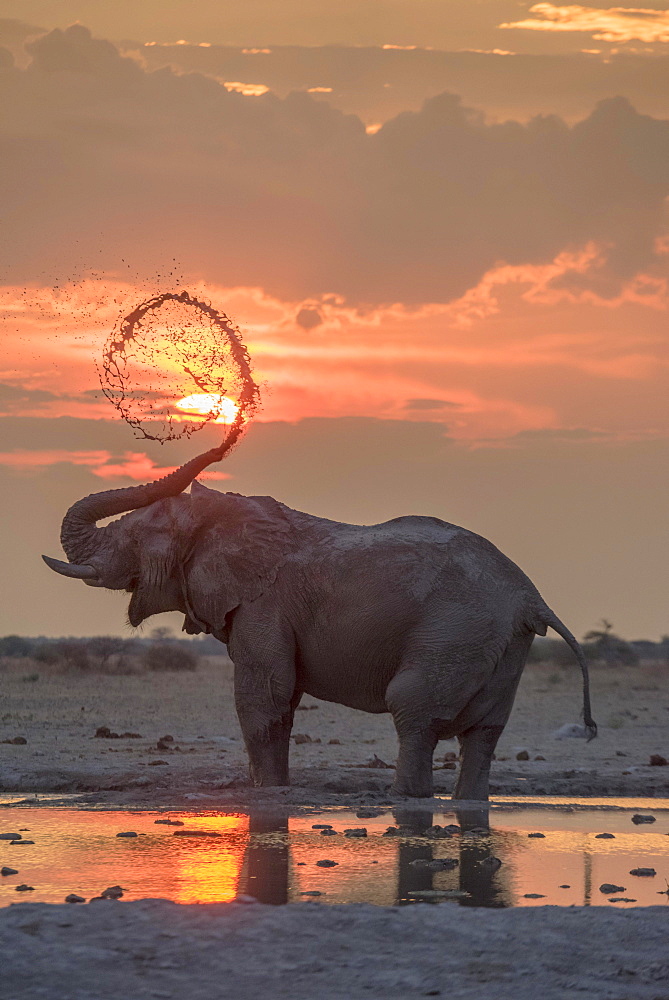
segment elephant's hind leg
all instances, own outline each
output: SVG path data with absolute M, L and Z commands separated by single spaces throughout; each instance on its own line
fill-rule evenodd
M 462 800 L 487 801 L 489 796 L 489 775 L 493 753 L 504 726 L 479 724 L 459 736 L 461 761 L 460 772 L 453 798 Z
M 429 713 L 429 692 L 426 688 L 423 673 L 418 669 L 403 669 L 391 680 L 386 692 L 386 704 L 392 715 L 399 741 L 399 750 L 396 767 L 396 774 L 391 790 L 394 794 L 415 797 L 431 797 L 433 793 L 432 763 L 434 750 L 439 739 Z
M 453 798 L 463 800 L 487 801 L 489 796 L 489 776 L 493 753 L 511 712 L 516 691 L 534 635 L 530 633 L 513 637 L 488 684 L 472 703 L 465 710 L 465 717 L 476 720 L 463 729 L 458 737 L 461 748 L 461 761 L 460 772 Z

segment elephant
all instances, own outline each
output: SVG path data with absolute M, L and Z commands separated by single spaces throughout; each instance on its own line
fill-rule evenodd
M 587 664 L 578 642 L 547 605 L 528 577 L 490 542 L 468 530 L 430 516 L 401 516 L 373 526 L 341 523 L 294 510 L 271 498 L 220 492 L 203 486 L 196 477 L 223 453 L 213 448 L 153 483 L 102 492 L 80 499 L 66 512 L 60 538 L 69 562 L 43 557 L 50 569 L 91 586 L 130 592 L 128 620 L 135 628 L 156 612 L 177 611 L 185 614 L 183 629 L 190 634 L 209 633 L 226 644 L 234 666 L 235 703 L 249 759 L 251 780 L 255 786 L 288 785 L 289 742 L 294 713 L 304 693 L 371 713 L 391 713 L 400 747 L 392 792 L 398 796 L 427 797 L 433 794 L 432 759 L 438 740 L 459 738 L 461 765 L 454 796 L 458 800 L 488 801 L 491 758 L 508 718 L 533 637 L 553 628 L 571 647 L 582 670 L 584 723 L 590 739 L 597 734 L 591 713 Z M 126 515 L 99 528 L 97 521 L 122 513 Z

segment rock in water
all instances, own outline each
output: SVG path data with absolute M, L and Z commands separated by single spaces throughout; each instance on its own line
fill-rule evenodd
M 610 895 L 616 893 L 625 892 L 625 887 L 618 886 L 614 884 L 604 883 L 600 885 L 599 889 L 603 894 Z
M 19 841 L 23 838 L 20 833 L 0 833 L 0 840 Z
M 458 859 L 452 858 L 444 858 L 440 859 L 417 859 L 410 862 L 410 866 L 425 870 L 434 871 L 451 870 L 459 865 Z
M 652 877 L 656 875 L 656 869 L 649 867 L 641 867 L 630 870 L 629 874 L 634 876 L 643 877 Z
M 636 825 L 643 824 L 648 824 L 653 823 L 657 820 L 655 817 L 649 814 L 635 814 L 631 817 L 631 821 Z
M 123 888 L 117 885 L 106 888 L 101 894 L 100 898 L 107 899 L 117 899 L 121 898 L 124 894 Z
M 320 867 L 333 867 L 339 864 L 335 861 L 327 859 L 323 859 L 316 862 L 316 865 Z
M 72 893 L 65 897 L 65 902 L 71 904 L 80 903 L 84 903 L 86 902 L 85 898 L 73 893 Z
M 116 834 L 116 838 L 134 838 L 138 836 L 137 832 L 133 831 L 123 831 L 125 832 L 120 832 Z
M 20 873 L 19 871 L 10 867 L 2 867 L 0 870 L 0 876 L 8 876 Z

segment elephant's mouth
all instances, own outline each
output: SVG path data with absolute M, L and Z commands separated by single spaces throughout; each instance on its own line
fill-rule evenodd
M 142 623 L 151 613 L 146 607 L 146 602 L 142 593 L 142 586 L 135 582 L 128 608 L 128 622 L 134 628 L 139 627 Z

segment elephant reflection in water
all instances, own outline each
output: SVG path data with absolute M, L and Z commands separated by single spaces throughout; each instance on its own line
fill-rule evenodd
M 458 900 L 460 905 L 500 908 L 511 906 L 513 902 L 512 895 L 506 881 L 506 872 L 491 862 L 494 856 L 489 838 L 477 839 L 464 837 L 448 841 L 440 840 L 414 844 L 399 840 L 397 904 L 402 905 L 416 902 L 410 893 L 426 891 L 434 888 L 459 890 L 468 894 Z M 393 812 L 397 824 L 409 836 L 424 837 L 433 825 L 433 812 L 428 810 L 397 808 Z M 456 818 L 462 832 L 488 830 L 488 818 L 487 809 L 456 810 Z M 435 845 L 452 844 L 454 849 L 446 853 L 460 862 L 452 871 L 434 871 L 412 862 L 435 860 Z
M 254 811 L 249 816 L 249 839 L 246 849 L 240 882 L 244 891 L 262 903 L 275 905 L 288 903 L 290 858 L 288 814 L 281 811 Z M 273 835 L 260 839 L 255 839 L 260 835 Z
M 406 836 L 397 840 L 397 885 L 395 900 L 399 906 L 417 901 L 411 894 L 436 888 L 456 889 L 468 894 L 457 901 L 464 906 L 505 907 L 514 904 L 505 869 L 490 863 L 493 855 L 489 839 L 454 838 L 447 843 L 454 847 L 449 856 L 457 857 L 458 866 L 451 871 L 433 871 L 413 861 L 435 861 L 436 845 L 444 845 L 444 841 L 411 842 L 407 838 L 423 838 L 433 825 L 433 813 L 428 810 L 396 808 L 392 813 L 396 823 Z M 267 904 L 278 905 L 288 903 L 290 895 L 291 867 L 288 813 L 277 811 L 252 812 L 249 818 L 249 840 L 240 879 L 240 890 Z M 468 830 L 487 828 L 487 810 L 457 811 L 455 816 L 465 836 Z M 379 875 L 378 870 L 370 870 L 370 902 L 376 896 Z

